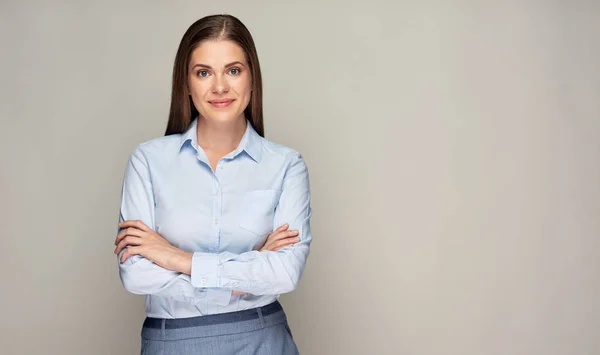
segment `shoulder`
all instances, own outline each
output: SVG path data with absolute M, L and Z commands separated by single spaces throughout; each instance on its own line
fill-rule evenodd
M 285 167 L 286 175 L 287 177 L 298 176 L 302 176 L 308 180 L 308 168 L 303 156 L 300 152 L 291 147 L 276 143 L 265 138 L 262 138 L 262 157 L 265 159 L 277 162 L 274 164 L 280 164 Z
M 181 144 L 181 134 L 175 134 L 173 135 L 157 137 L 137 144 L 131 153 L 131 158 L 137 158 L 148 162 L 157 160 L 161 160 L 170 156 L 179 151 Z
M 288 146 L 283 145 L 272 141 L 265 138 L 261 138 L 263 155 L 267 157 L 282 158 L 287 161 L 294 162 L 292 161 L 304 160 L 302 154 L 298 151 Z

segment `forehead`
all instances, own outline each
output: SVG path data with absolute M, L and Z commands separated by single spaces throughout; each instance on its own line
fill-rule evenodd
M 192 66 L 196 64 L 204 64 L 215 67 L 223 66 L 234 61 L 239 61 L 243 63 L 246 63 L 244 50 L 236 43 L 228 40 L 205 40 L 200 43 L 198 47 L 193 50 L 190 57 L 190 65 Z

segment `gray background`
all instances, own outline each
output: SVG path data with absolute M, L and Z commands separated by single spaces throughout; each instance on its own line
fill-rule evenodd
M 239 1 L 218 2 L 188 1 L 3 1 L 0 6 L 0 218 L 0 305 L 0 354 L 136 354 L 139 350 L 139 335 L 143 314 L 143 297 L 127 294 L 120 285 L 112 243 L 116 229 L 121 182 L 127 157 L 136 144 L 163 134 L 167 119 L 172 63 L 181 35 L 193 21 L 207 14 L 229 12 L 239 17 L 254 34 L 264 74 L 266 137 L 301 151 L 308 162 L 312 182 L 314 243 L 304 277 L 296 292 L 281 297 L 302 354 L 598 354 L 600 350 L 599 268 L 600 226 L 600 4 L 596 1 L 316 1 L 291 2 Z

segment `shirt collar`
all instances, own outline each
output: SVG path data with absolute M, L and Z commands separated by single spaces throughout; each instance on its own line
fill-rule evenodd
M 246 120 L 246 130 L 237 148 L 233 152 L 227 155 L 233 158 L 243 151 L 245 151 L 254 161 L 259 162 L 261 157 L 262 147 L 261 138 L 252 126 L 249 120 Z M 180 147 L 180 151 L 188 141 L 197 152 L 200 148 L 197 141 L 197 128 L 198 118 L 195 118 L 191 123 L 187 131 L 182 134 Z

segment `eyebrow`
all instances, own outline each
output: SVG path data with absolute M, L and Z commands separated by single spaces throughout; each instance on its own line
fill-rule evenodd
M 196 67 L 200 67 L 210 69 L 214 69 L 210 66 L 205 64 L 199 63 L 197 64 L 195 64 L 192 68 L 192 70 L 196 68 Z M 239 61 L 235 61 L 225 65 L 225 68 L 232 66 L 237 64 L 238 65 L 244 66 L 244 64 Z

